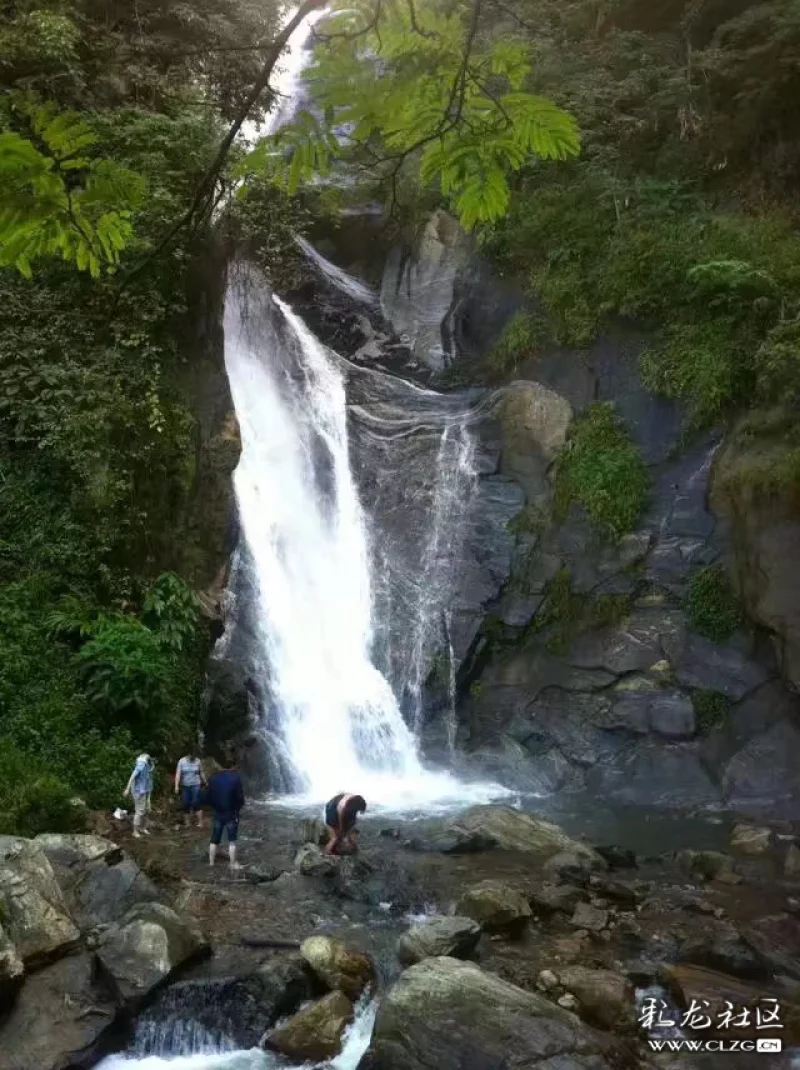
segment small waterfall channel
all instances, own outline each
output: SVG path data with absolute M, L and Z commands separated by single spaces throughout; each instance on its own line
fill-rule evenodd
M 221 1034 L 211 1034 L 199 1022 L 178 1015 L 158 1023 L 145 1017 L 138 1024 L 131 1049 L 123 1054 L 110 1056 L 101 1063 L 97 1070 L 286 1070 L 287 1064 L 284 1059 L 261 1049 L 239 1050 Z M 344 1034 L 342 1052 L 332 1061 L 319 1064 L 306 1064 L 306 1070 L 355 1070 L 368 1046 L 377 1008 L 374 1002 L 357 1008 L 356 1017 Z

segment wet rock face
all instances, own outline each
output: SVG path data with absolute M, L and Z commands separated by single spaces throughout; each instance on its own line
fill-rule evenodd
M 60 1070 L 64 1067 L 89 1070 L 113 1042 L 121 1018 L 192 953 L 181 940 L 189 928 L 171 910 L 154 901 L 159 892 L 117 845 L 98 836 L 44 834 L 33 840 L 0 836 L 0 1012 L 0 1066 L 23 1070 Z M 155 936 L 168 928 L 171 935 L 161 942 Z M 198 934 L 191 939 L 205 947 Z
M 467 854 L 496 848 L 504 851 L 519 852 L 541 862 L 565 852 L 586 864 L 587 868 L 605 868 L 605 863 L 591 848 L 571 838 L 558 826 L 544 820 L 508 807 L 490 805 L 472 807 L 453 818 L 436 819 L 420 823 L 410 844 L 414 849 L 452 854 Z
M 343 1032 L 353 1018 L 353 1005 L 342 992 L 334 991 L 299 1012 L 263 1040 L 265 1046 L 286 1056 L 296 1062 L 317 1062 L 332 1058 L 340 1051 Z
M 540 996 L 523 990 L 473 965 L 450 958 L 431 958 L 409 969 L 388 992 L 379 1009 L 370 1048 L 361 1065 L 366 1070 L 440 1070 L 444 1067 L 497 1068 L 502 1066 L 543 1067 L 550 1065 L 556 1053 L 563 1066 L 583 1070 L 601 1070 L 618 1064 L 605 1056 L 603 1041 L 573 1015 Z
M 734 577 L 749 616 L 772 632 L 784 677 L 797 687 L 800 683 L 800 573 L 796 561 L 798 541 L 800 537 L 800 518 L 790 498 L 772 494 L 758 494 L 749 490 L 748 467 L 762 460 L 758 452 L 765 448 L 756 441 L 736 437 L 735 433 L 720 452 L 715 469 L 711 489 L 714 508 L 728 521 L 732 530 Z
M 412 926 L 399 940 L 397 951 L 400 962 L 406 967 L 428 958 L 444 956 L 458 958 L 467 958 L 474 950 L 478 943 L 481 933 L 480 925 L 470 917 L 452 916 L 448 917 L 431 918 L 423 923 Z
M 301 945 L 300 954 L 311 970 L 325 986 L 344 993 L 351 1001 L 357 999 L 368 986 L 373 983 L 375 976 L 373 963 L 367 955 L 347 946 L 339 940 L 325 936 L 311 936 Z
M 0 836 L 0 901 L 3 927 L 19 958 L 29 967 L 34 967 L 60 955 L 76 945 L 80 934 L 69 913 L 65 899 L 46 854 L 35 842 L 16 837 Z
M 740 632 L 720 644 L 694 632 L 686 608 L 690 582 L 698 569 L 732 560 L 728 517 L 711 512 L 708 487 L 720 441 L 712 435 L 675 459 L 668 458 L 668 446 L 677 444 L 674 421 L 663 424 L 673 442 L 649 437 L 650 408 L 628 374 L 621 374 L 627 358 L 621 351 L 617 376 L 612 352 L 604 349 L 590 369 L 600 385 L 600 397 L 610 397 L 653 466 L 651 499 L 637 530 L 615 545 L 603 540 L 576 506 L 564 521 L 553 520 L 551 475 L 546 457 L 556 418 L 535 420 L 537 390 L 578 410 L 593 398 L 570 374 L 544 359 L 531 368 L 533 382 L 512 384 L 506 406 L 521 409 L 517 432 L 505 423 L 500 469 L 514 476 L 526 492 L 526 510 L 536 510 L 535 528 L 518 536 L 510 584 L 492 608 L 494 636 L 501 622 L 500 642 L 477 641 L 483 657 L 474 663 L 461 706 L 461 736 L 480 769 L 515 787 L 547 793 L 585 789 L 611 802 L 677 808 L 724 806 L 788 818 L 800 814 L 800 707 L 777 679 L 777 668 L 767 648 L 750 633 Z M 556 576 L 568 577 L 572 608 L 548 605 L 547 594 Z M 610 623 L 602 623 L 607 598 L 616 599 Z M 569 618 L 580 598 L 583 616 Z M 554 401 L 545 411 L 561 412 Z
M 528 920 L 533 913 L 526 897 L 508 882 L 493 880 L 487 880 L 471 886 L 466 889 L 457 905 L 458 913 L 472 919 L 488 932 L 517 934 L 521 932 Z
M 139 904 L 102 935 L 97 951 L 97 959 L 104 974 L 122 1002 L 135 1006 L 144 1001 L 154 989 L 168 980 L 179 968 L 199 959 L 211 951 L 201 933 L 191 924 L 183 920 L 170 908 L 156 902 Z

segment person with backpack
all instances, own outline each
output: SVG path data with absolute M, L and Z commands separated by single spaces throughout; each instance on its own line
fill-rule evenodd
M 217 851 L 223 836 L 227 835 L 230 870 L 239 870 L 243 867 L 236 860 L 239 821 L 240 813 L 245 804 L 245 799 L 241 777 L 232 758 L 226 757 L 222 769 L 212 774 L 208 781 L 207 798 L 213 812 L 212 832 L 209 847 L 209 866 L 215 866 Z
M 151 795 L 153 788 L 153 777 L 154 763 L 152 759 L 147 753 L 142 753 L 136 760 L 135 765 L 124 792 L 125 797 L 132 797 L 134 804 L 133 833 L 134 838 L 140 838 L 142 834 L 150 836 L 150 830 L 146 827 L 147 815 L 150 810 Z

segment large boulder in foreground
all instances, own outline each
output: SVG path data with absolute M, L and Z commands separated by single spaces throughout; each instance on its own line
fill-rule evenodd
M 577 999 L 581 1017 L 593 1025 L 618 1034 L 635 1032 L 636 1026 L 636 1009 L 633 987 L 625 976 L 605 969 L 591 969 L 576 965 L 557 970 L 558 982 Z
M 86 953 L 68 954 L 28 976 L 11 1009 L 0 1025 L 0 1067 L 9 1070 L 89 1070 L 118 1040 L 117 1009 L 105 986 L 97 977 L 92 954 Z
M 119 920 L 137 903 L 159 900 L 159 894 L 152 882 L 140 869 L 133 859 L 124 855 L 123 851 L 114 842 L 95 835 L 43 834 L 36 837 L 35 844 L 43 850 L 51 864 L 72 916 L 80 929 L 85 932 L 101 925 L 106 925 Z
M 138 904 L 118 923 L 112 926 L 104 933 L 97 950 L 97 958 L 103 973 L 120 1001 L 136 1007 L 159 986 L 167 981 L 179 968 L 199 959 L 209 952 L 209 947 L 199 930 L 179 917 L 173 910 L 159 903 Z
M 48 859 L 36 842 L 17 837 L 1 836 L 0 841 L 0 917 L 8 938 L 27 967 L 35 967 L 67 951 L 77 943 L 80 935 L 70 916 L 65 900 Z
M 500 880 L 485 880 L 467 888 L 458 903 L 457 908 L 458 913 L 472 919 L 488 932 L 520 932 L 533 913 L 526 897 L 512 885 Z
M 0 925 L 0 1014 L 12 1002 L 24 978 L 24 965 L 13 944 Z
M 310 937 L 301 944 L 300 954 L 312 971 L 328 988 L 342 992 L 351 1000 L 356 1000 L 375 979 L 375 971 L 371 959 L 362 951 L 347 947 L 344 943 L 329 936 L 318 935 Z
M 403 965 L 412 965 L 427 958 L 444 956 L 459 958 L 466 958 L 473 952 L 481 936 L 481 928 L 477 921 L 467 917 L 449 916 L 445 917 L 432 917 L 424 922 L 414 925 L 399 938 L 397 949 L 398 958 Z
M 416 844 L 424 849 L 441 851 L 445 853 L 471 853 L 477 851 L 492 849 L 523 853 L 543 862 L 558 853 L 568 851 L 592 860 L 598 868 L 605 868 L 605 864 L 590 847 L 571 838 L 556 825 L 534 816 L 508 807 L 482 805 L 470 808 L 454 818 L 431 822 Z
M 606 1046 L 602 1038 L 572 1014 L 538 995 L 521 989 L 471 964 L 450 958 L 430 958 L 408 969 L 386 995 L 379 1008 L 369 1051 L 360 1064 L 360 1070 L 489 1070 L 508 1068 L 519 1070 L 606 1070 L 623 1066 L 622 1061 L 606 1055 Z
M 263 1040 L 265 1047 L 278 1052 L 297 1062 L 318 1062 L 332 1058 L 340 1051 L 344 1031 L 353 1018 L 353 1005 L 342 992 L 334 991 L 300 1011 Z

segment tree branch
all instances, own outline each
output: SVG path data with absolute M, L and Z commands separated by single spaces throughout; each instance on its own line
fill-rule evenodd
M 535 31 L 533 26 L 525 21 L 510 8 L 496 0 L 489 0 L 492 6 L 504 14 L 510 17 L 521 27 L 533 35 Z
M 216 154 L 197 187 L 194 197 L 188 209 L 169 230 L 159 244 L 144 258 L 125 275 L 120 284 L 120 290 L 148 264 L 165 250 L 180 231 L 190 224 L 203 206 L 208 204 L 213 188 L 224 165 L 231 147 L 243 124 L 266 88 L 275 66 L 295 29 L 314 11 L 324 7 L 328 0 L 304 0 L 292 18 L 274 40 L 258 76 L 217 150 Z
M 416 13 L 415 0 L 407 0 L 407 2 L 412 30 L 420 36 L 427 38 L 432 39 L 438 36 L 435 32 L 425 30 L 421 28 L 418 22 Z
M 380 42 L 380 36 L 378 30 L 382 9 L 383 0 L 376 0 L 374 12 L 372 18 L 362 29 L 348 33 L 343 32 L 339 33 L 321 33 L 315 29 L 311 31 L 315 40 L 320 43 L 328 43 L 334 40 L 354 41 L 367 35 L 374 30 L 378 36 Z

